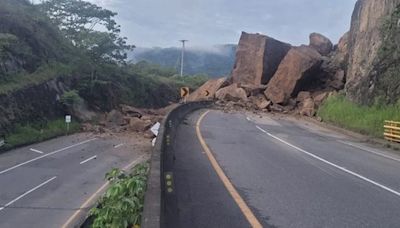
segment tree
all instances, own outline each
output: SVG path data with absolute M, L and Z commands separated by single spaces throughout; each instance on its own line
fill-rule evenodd
M 47 0 L 39 5 L 40 9 L 48 15 L 54 24 L 56 24 L 68 39 L 72 41 L 73 45 L 81 49 L 87 50 L 92 57 L 96 60 L 100 59 L 117 61 L 124 64 L 127 57 L 126 51 L 134 49 L 134 45 L 128 45 L 126 41 L 128 38 L 120 36 L 120 25 L 117 24 L 113 18 L 118 14 L 91 3 L 80 0 Z M 95 28 L 99 28 L 99 30 L 95 30 Z

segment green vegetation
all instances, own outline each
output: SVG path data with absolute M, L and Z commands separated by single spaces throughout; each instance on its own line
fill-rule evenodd
M 376 81 L 377 79 L 376 88 L 376 95 L 374 96 L 379 96 L 385 99 L 385 102 L 394 104 L 400 96 L 400 82 L 399 78 L 400 70 L 400 23 L 400 5 L 398 5 L 392 15 L 391 15 L 385 20 L 381 29 L 382 37 L 382 44 L 378 53 L 378 57 L 376 69 L 377 74 Z
M 82 103 L 82 99 L 79 95 L 76 90 L 72 90 L 67 92 L 65 92 L 62 96 L 61 95 L 60 102 L 67 106 L 71 106 Z
M 31 73 L 27 73 L 21 72 L 6 78 L 7 79 L 0 80 L 0 94 L 7 94 L 14 91 L 24 88 L 31 85 L 37 85 L 44 82 L 55 78 L 55 75 L 63 76 L 70 75 L 72 71 L 71 67 L 65 64 L 59 63 L 51 63 L 53 64 L 48 64 L 40 66 L 35 72 Z
M 377 100 L 373 106 L 366 106 L 355 104 L 348 100 L 342 95 L 338 95 L 336 96 L 332 96 L 327 99 L 318 110 L 318 115 L 325 121 L 350 130 L 380 138 L 383 137 L 383 126 L 385 120 L 389 120 L 400 121 L 400 103 L 389 105 L 383 105 Z
M 98 207 L 92 209 L 90 213 L 94 218 L 92 225 L 93 228 L 114 227 L 118 227 L 123 228 L 128 227 L 139 226 L 141 221 L 141 214 L 143 210 L 145 190 L 146 191 L 147 176 L 149 169 L 149 163 L 144 163 L 138 165 L 133 168 L 133 172 L 130 174 L 126 174 L 118 169 L 114 169 L 106 174 L 106 179 L 110 182 L 110 186 L 102 198 L 98 201 Z
M 0 148 L 2 150 L 6 150 L 20 146 L 42 141 L 59 136 L 67 134 L 66 124 L 63 119 L 54 120 L 40 123 L 23 125 L 17 125 L 14 130 L 6 136 L 5 141 L 5 145 Z M 69 133 L 73 133 L 79 131 L 81 125 L 74 120 L 70 125 Z
M 113 18 L 118 14 L 86 1 L 78 0 L 48 0 L 43 2 L 38 6 L 41 11 L 48 15 L 51 20 L 61 31 L 68 40 L 70 40 L 75 47 L 85 50 L 92 59 L 99 60 L 116 61 L 124 64 L 127 57 L 126 52 L 133 49 L 134 45 L 128 45 L 126 41 L 128 38 L 120 36 L 120 24 L 119 26 Z
M 53 89 L 59 99 L 59 104 L 49 107 L 49 113 L 61 113 L 69 112 L 74 105 L 84 101 L 89 109 L 102 112 L 114 109 L 121 104 L 126 104 L 138 107 L 153 108 L 163 107 L 179 99 L 179 87 L 188 86 L 193 90 L 207 80 L 207 76 L 201 75 L 178 77 L 175 69 L 167 68 L 144 62 L 133 64 L 126 62 L 126 53 L 132 50 L 133 45 L 126 44 L 126 38 L 120 36 L 120 27 L 114 20 L 116 13 L 81 0 L 47 0 L 35 5 L 26 0 L 0 0 L 0 95 L 3 99 L 20 103 L 0 104 L 0 136 L 5 136 L 8 140 L 8 145 L 2 149 L 35 142 L 63 134 L 62 128 L 53 128 L 52 124 L 54 116 L 34 115 L 37 110 L 29 104 L 13 98 L 23 96 L 26 88 L 52 81 L 44 87 Z M 24 117 L 16 124 L 11 116 L 19 116 L 19 112 L 24 112 Z M 43 120 L 48 122 L 45 127 L 38 127 Z M 45 133 L 37 134 L 43 128 Z M 29 97 L 36 101 L 41 98 Z M 63 94 L 59 92 L 64 90 L 69 91 Z M 54 87 L 61 87 L 56 92 Z M 50 129 L 48 136 L 46 126 Z

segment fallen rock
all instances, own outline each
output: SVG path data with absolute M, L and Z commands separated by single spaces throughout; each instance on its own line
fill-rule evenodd
M 333 45 L 331 41 L 326 37 L 318 33 L 311 33 L 309 37 L 310 40 L 310 44 L 309 45 L 320 53 L 321 55 L 326 56 L 333 50 Z
M 198 89 L 188 96 L 187 100 L 190 101 L 210 100 L 215 98 L 215 94 L 217 90 L 228 85 L 227 80 L 226 78 L 219 78 L 217 79 L 213 79 L 209 80 L 200 87 Z
M 258 96 L 258 95 L 263 93 L 267 87 L 266 85 L 242 85 L 242 84 L 239 86 L 245 90 L 248 97 L 251 96 Z
M 231 101 L 236 102 L 241 100 L 242 101 L 247 101 L 247 95 L 244 89 L 240 88 L 237 83 L 235 83 L 231 85 L 220 89 L 217 91 L 215 95 L 217 99 L 227 101 Z
M 271 80 L 268 84 L 268 87 L 265 92 L 266 97 L 271 100 L 275 104 L 286 104 L 290 97 L 296 97 L 299 91 L 308 90 L 313 84 L 313 82 L 318 81 L 318 77 L 319 67 L 321 63 L 321 55 L 314 49 L 304 45 L 299 47 L 292 47 L 279 66 L 277 71 Z
M 274 112 L 281 112 L 285 111 L 284 107 L 278 104 L 275 104 L 271 105 L 269 109 Z
M 311 93 L 307 91 L 302 91 L 298 93 L 296 100 L 298 102 L 303 102 L 305 99 L 310 98 L 311 98 Z
M 300 111 L 300 115 L 308 116 L 310 117 L 314 116 L 316 112 L 315 111 L 315 104 L 313 99 L 311 98 L 307 98 L 302 104 Z
M 232 77 L 233 83 L 251 84 L 254 85 L 267 84 L 276 71 L 281 61 L 290 49 L 291 45 L 279 41 L 264 35 L 258 34 L 251 34 L 242 32 L 236 54 L 236 59 L 233 71 L 232 72 Z
M 110 125 L 114 125 L 121 126 L 128 124 L 124 116 L 120 111 L 116 110 L 113 110 L 108 113 L 107 112 L 106 120 Z
M 314 99 L 313 99 L 316 106 L 320 106 L 324 100 L 328 97 L 328 92 L 324 92 L 320 93 L 314 96 Z
M 152 122 L 149 120 L 143 120 L 139 118 L 135 117 L 131 117 L 129 120 L 129 126 L 130 130 L 136 131 L 139 132 L 144 132 L 149 129 L 152 125 Z
M 128 115 L 132 117 L 136 117 L 141 118 L 143 116 L 143 112 L 141 110 L 131 106 L 127 105 L 120 105 L 121 110 L 123 114 Z
M 258 94 L 260 95 L 250 97 L 251 103 L 253 103 L 257 108 L 261 110 L 269 108 L 269 107 L 272 103 L 271 101 L 267 100 L 265 96 L 262 94 Z

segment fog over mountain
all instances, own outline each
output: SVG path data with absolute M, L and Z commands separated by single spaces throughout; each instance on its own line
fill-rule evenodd
M 229 75 L 234 63 L 235 54 L 237 45 L 231 44 L 224 45 L 218 45 L 206 47 L 189 47 L 185 49 L 184 74 L 206 74 L 213 77 L 224 76 Z M 129 59 L 134 62 L 144 61 L 176 69 L 178 73 L 180 69 L 181 48 L 172 47 L 168 48 L 162 48 L 158 47 L 152 48 L 143 48 L 139 47 L 129 54 Z

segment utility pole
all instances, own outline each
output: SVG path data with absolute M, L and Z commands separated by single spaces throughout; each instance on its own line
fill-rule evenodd
M 183 70 L 184 56 L 185 46 L 185 42 L 189 41 L 187 40 L 181 40 L 179 41 L 183 43 L 182 44 L 181 59 L 181 68 L 180 75 L 182 78 L 183 74 Z

